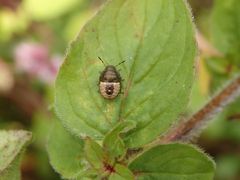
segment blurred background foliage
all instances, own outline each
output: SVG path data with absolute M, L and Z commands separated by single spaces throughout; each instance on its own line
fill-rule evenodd
M 46 0 L 0 0 L 0 129 L 26 129 L 33 132 L 34 139 L 24 158 L 22 165 L 22 180 L 61 179 L 50 166 L 45 148 L 48 131 L 51 127 L 54 95 L 53 91 L 54 81 L 59 67 L 63 60 L 65 51 L 69 43 L 74 39 L 85 22 L 97 11 L 104 0 L 54 0 L 50 1 Z M 203 106 L 227 81 L 235 76 L 240 70 L 240 0 L 188 0 L 192 9 L 196 25 L 198 31 L 196 36 L 200 50 L 196 65 L 196 79 L 191 96 L 188 110 L 185 115 L 193 113 Z M 201 147 L 214 158 L 217 163 L 216 179 L 223 180 L 234 180 L 240 179 L 240 98 L 236 102 L 224 110 L 206 130 L 196 142 Z

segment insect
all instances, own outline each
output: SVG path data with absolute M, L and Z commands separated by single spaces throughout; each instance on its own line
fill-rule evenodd
M 119 64 L 115 66 L 113 65 L 106 65 L 100 57 L 98 57 L 100 61 L 104 64 L 105 68 L 101 73 L 99 79 L 99 91 L 102 96 L 107 99 L 112 99 L 116 98 L 121 91 L 121 85 L 122 79 L 119 73 L 116 68 L 116 66 L 117 66 L 125 62 L 125 61 L 120 62 Z

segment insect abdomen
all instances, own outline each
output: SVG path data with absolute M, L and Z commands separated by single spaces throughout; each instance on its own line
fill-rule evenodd
M 102 96 L 107 99 L 113 99 L 118 96 L 118 93 L 119 95 L 121 89 L 121 85 L 120 82 L 100 82 L 99 85 L 99 89 Z

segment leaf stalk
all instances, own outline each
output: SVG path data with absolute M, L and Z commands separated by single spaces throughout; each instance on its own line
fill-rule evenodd
M 233 102 L 236 98 L 240 96 L 240 75 L 238 75 L 234 80 L 227 84 L 228 85 L 219 92 L 204 106 L 198 111 L 185 121 L 181 121 L 177 126 L 169 131 L 166 135 L 161 138 L 160 137 L 160 142 L 163 143 L 167 143 L 175 141 L 188 141 L 200 134 L 204 128 L 209 122 L 213 120 L 213 117 L 219 113 L 228 105 Z

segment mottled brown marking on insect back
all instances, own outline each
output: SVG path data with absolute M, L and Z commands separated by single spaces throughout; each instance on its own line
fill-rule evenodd
M 109 65 L 105 67 L 105 68 L 101 74 L 99 78 L 99 89 L 100 93 L 104 98 L 109 99 L 113 99 L 117 97 L 121 90 L 121 82 L 122 80 L 120 75 L 114 66 L 110 65 Z

